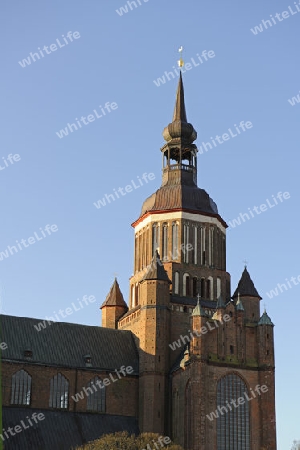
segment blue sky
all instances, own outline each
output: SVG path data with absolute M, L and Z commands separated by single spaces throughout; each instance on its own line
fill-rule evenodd
M 228 222 L 281 192 L 289 192 L 290 198 L 229 230 L 227 241 L 227 269 L 231 274 L 233 291 L 243 270 L 243 260 L 249 260 L 248 269 L 275 325 L 276 359 L 278 449 L 290 449 L 293 439 L 299 438 L 298 407 L 298 385 L 299 363 L 294 351 L 300 337 L 298 320 L 300 287 L 295 285 L 271 299 L 266 294 L 277 285 L 300 275 L 298 226 L 299 220 L 299 129 L 300 103 L 293 106 L 287 101 L 299 93 L 299 34 L 300 16 L 293 1 L 281 0 L 260 2 L 173 0 L 140 0 L 141 5 L 121 16 L 115 11 L 125 4 L 125 0 L 29 2 L 3 0 L 1 8 L 2 73 L 1 132 L 0 169 L 0 252 L 50 225 L 57 224 L 57 231 L 0 262 L 0 286 L 2 309 L 8 314 L 43 318 L 87 295 L 94 295 L 97 300 L 69 317 L 69 321 L 88 324 L 100 324 L 101 317 L 98 308 L 105 298 L 116 272 L 126 300 L 133 263 L 133 230 L 130 225 L 139 215 L 142 201 L 160 186 L 162 130 L 172 119 L 177 78 L 157 87 L 153 81 L 177 64 L 179 46 L 183 45 L 185 62 L 205 51 L 214 51 L 215 57 L 184 73 L 187 113 L 198 134 L 198 146 L 241 122 L 252 121 L 252 128 L 204 153 L 198 157 L 198 185 L 206 189 L 217 204 L 221 215 Z M 154 173 L 156 179 L 98 210 L 93 203 L 145 173 Z M 115 110 L 60 139 L 55 133 L 79 118 L 100 110 L 108 102 L 118 104 Z M 271 16 L 288 10 L 289 5 L 296 13 L 255 35 L 250 30 Z M 42 48 L 58 42 L 61 46 L 23 68 L 18 62 Z M 68 31 L 78 32 L 80 37 L 62 46 Z M 9 163 L 8 154 L 20 154 L 20 160 Z

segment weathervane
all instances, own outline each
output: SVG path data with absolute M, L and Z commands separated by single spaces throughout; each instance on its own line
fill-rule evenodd
M 182 58 L 183 46 L 181 46 L 178 51 L 180 56 L 180 59 L 178 61 L 178 65 L 180 68 L 184 66 L 184 62 Z
M 246 261 L 245 259 L 243 262 L 245 265 L 245 269 L 247 267 L 248 263 L 247 259 Z

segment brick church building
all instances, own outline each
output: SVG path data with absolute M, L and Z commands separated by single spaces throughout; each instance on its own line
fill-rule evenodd
M 130 298 L 127 306 L 116 279 L 102 306 L 102 326 L 89 326 L 58 322 L 52 323 L 37 331 L 39 319 L 1 315 L 2 341 L 8 344 L 2 353 L 3 433 L 4 449 L 20 450 L 67 450 L 111 432 L 127 430 L 131 433 L 154 432 L 171 438 L 186 450 L 276 450 L 274 351 L 273 323 L 265 311 L 260 313 L 260 298 L 246 266 L 236 289 L 231 293 L 230 275 L 226 270 L 226 223 L 218 213 L 217 206 L 205 191 L 197 186 L 197 133 L 187 120 L 182 78 L 180 73 L 173 120 L 163 131 L 165 143 L 161 150 L 163 158 L 162 186 L 144 202 L 139 218 L 133 224 L 135 234 L 134 273 L 130 280 Z M 32 420 L 34 413 L 43 415 L 44 420 Z

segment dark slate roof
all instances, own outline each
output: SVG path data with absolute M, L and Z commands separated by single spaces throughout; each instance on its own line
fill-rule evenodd
M 187 297 L 182 297 L 178 295 L 172 295 L 171 298 L 171 302 L 176 304 L 180 304 L 188 306 L 193 306 L 194 308 L 197 304 L 197 300 L 193 298 Z M 200 303 L 202 307 L 206 308 L 215 309 L 217 308 L 217 302 L 215 301 L 200 299 Z M 227 304 L 229 300 L 225 302 Z
M 238 295 L 239 293 L 241 297 L 244 296 L 249 296 L 261 298 L 257 291 L 246 267 L 245 267 L 240 280 L 236 289 L 232 297 L 233 299 L 239 296 Z
M 85 368 L 84 355 L 90 354 L 92 359 L 92 368 L 114 370 L 124 365 L 133 367 L 134 373 L 138 374 L 138 354 L 132 333 L 128 331 L 110 329 L 97 326 L 90 326 L 59 322 L 51 323 L 38 319 L 1 315 L 2 339 L 9 347 L 2 352 L 3 360 L 22 361 L 65 367 Z M 32 350 L 33 356 L 29 359 L 24 357 L 24 350 Z M 44 321 L 46 328 L 39 331 L 34 328 Z
M 158 280 L 167 281 L 171 283 L 162 263 L 159 256 L 158 252 L 156 250 L 154 257 L 153 257 L 151 262 L 142 280 Z
M 129 417 L 113 415 L 86 413 L 78 413 L 59 411 L 54 411 L 26 408 L 17 408 L 3 407 L 3 428 L 5 429 L 19 425 L 22 420 L 27 427 L 28 423 L 26 416 L 31 417 L 34 412 L 44 414 L 45 419 L 41 421 L 37 420 L 37 424 L 28 428 L 4 441 L 5 450 L 69 450 L 74 449 L 78 446 L 93 440 L 98 439 L 101 435 L 125 430 L 132 434 L 139 434 L 137 419 L 133 417 Z
M 177 89 L 176 98 L 176 102 L 174 110 L 173 118 L 173 122 L 178 121 L 187 122 L 187 118 L 185 105 L 184 94 L 184 90 L 181 70 Z
M 111 288 L 104 302 L 100 308 L 101 309 L 105 306 L 121 306 L 128 310 L 128 307 L 125 301 L 116 278 L 115 279 Z
M 212 200 L 204 189 L 199 188 L 195 185 L 190 186 L 185 184 L 171 185 L 165 184 L 167 185 L 162 186 L 154 193 L 144 201 L 141 212 L 140 217 L 148 212 L 170 210 L 176 209 L 177 210 L 185 210 L 198 213 L 208 213 L 208 214 L 219 218 L 226 227 L 225 221 L 219 217 L 217 207 L 214 201 Z

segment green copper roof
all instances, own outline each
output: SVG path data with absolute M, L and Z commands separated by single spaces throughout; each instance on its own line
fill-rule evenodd
M 267 313 L 266 314 L 266 310 L 265 310 L 258 323 L 258 325 L 274 325 L 271 320 Z
M 244 308 L 242 302 L 240 298 L 240 294 L 238 292 L 238 299 L 236 303 L 236 309 L 239 311 L 244 311 Z
M 192 313 L 192 316 L 195 316 L 206 317 L 205 311 L 204 310 L 200 304 L 199 300 L 198 299 L 197 304 Z

